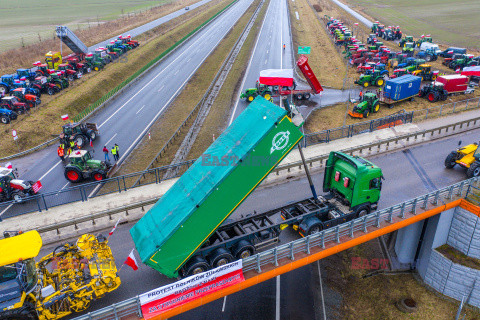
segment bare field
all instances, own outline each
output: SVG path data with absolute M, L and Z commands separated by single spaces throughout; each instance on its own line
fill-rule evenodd
M 392 0 L 387 2 L 380 0 L 344 0 L 347 4 L 352 5 L 352 8 L 372 18 L 371 20 L 378 20 L 387 25 L 399 25 L 404 33 L 412 35 L 416 38 L 423 34 L 431 34 L 435 41 L 447 45 L 452 45 L 465 47 L 476 50 L 480 50 L 480 20 L 477 18 L 480 11 L 480 2 L 476 0 L 464 0 L 460 1 L 440 0 L 425 0 L 421 1 L 409 0 Z

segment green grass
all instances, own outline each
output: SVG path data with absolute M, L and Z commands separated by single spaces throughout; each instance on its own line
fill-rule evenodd
M 404 33 L 411 35 L 417 38 L 423 34 L 431 34 L 436 42 L 446 44 L 460 46 L 475 49 L 480 49 L 480 19 L 477 18 L 480 11 L 480 1 L 476 0 L 460 0 L 456 1 L 446 0 L 391 0 L 387 2 L 383 0 L 345 0 L 348 4 L 356 6 L 355 9 L 359 9 L 368 15 L 386 25 L 399 25 Z
M 95 0 L 84 0 L 80 1 L 68 0 L 59 1 L 49 0 L 0 0 L 0 41 L 2 42 L 1 51 L 12 48 L 18 47 L 22 45 L 22 37 L 25 45 L 39 41 L 39 35 L 42 40 L 54 38 L 54 29 L 56 25 L 66 25 L 75 30 L 87 28 L 109 20 L 115 19 L 124 14 L 135 12 L 144 11 L 149 8 L 172 2 L 174 0 L 162 0 L 158 1 L 148 0 L 105 0 L 101 1 Z

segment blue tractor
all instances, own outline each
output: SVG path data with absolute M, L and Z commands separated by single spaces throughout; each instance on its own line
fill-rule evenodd
M 4 95 L 17 88 L 26 88 L 25 93 L 32 94 L 39 96 L 41 95 L 40 91 L 36 89 L 31 87 L 24 81 L 19 80 L 15 78 L 16 75 L 6 74 L 8 75 L 3 75 L 0 79 L 0 96 Z
M 4 124 L 6 124 L 10 123 L 11 120 L 13 120 L 17 119 L 17 113 L 11 110 L 0 108 L 0 122 Z
M 425 59 L 426 62 L 435 61 L 439 58 L 438 57 L 436 52 L 433 48 L 429 48 L 423 51 L 419 51 L 416 55 L 416 57 L 421 59 Z
M 36 71 L 37 68 L 33 69 L 19 69 L 15 70 L 18 72 L 15 74 L 14 73 L 14 78 L 21 81 L 25 81 L 27 85 L 34 81 L 36 77 L 37 76 Z

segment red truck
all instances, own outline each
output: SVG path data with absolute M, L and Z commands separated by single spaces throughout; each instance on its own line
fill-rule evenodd
M 445 75 L 437 77 L 436 81 L 442 83 L 443 83 L 443 88 L 450 94 L 465 93 L 463 94 L 469 93 L 473 93 L 474 89 L 473 87 L 469 87 L 468 84 L 469 80 L 467 76 L 454 74 L 455 75 Z

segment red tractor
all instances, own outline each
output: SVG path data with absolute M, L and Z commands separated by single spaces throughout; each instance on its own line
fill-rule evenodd
M 122 40 L 124 43 L 129 45 L 133 48 L 135 48 L 139 46 L 139 42 L 136 40 L 132 40 L 130 35 L 126 35 L 128 36 L 119 36 L 118 39 Z
M 40 105 L 41 101 L 36 95 L 26 93 L 26 89 L 24 88 L 17 88 L 10 92 L 11 95 L 16 97 L 20 102 L 25 103 L 27 104 L 29 108 L 32 108 L 37 106 Z
M 396 69 L 394 70 L 392 76 L 391 74 L 390 79 L 397 78 L 409 73 L 406 69 L 402 68 L 398 69 Z
M 32 87 L 38 89 L 40 92 L 50 94 L 48 95 L 53 95 L 56 93 L 61 91 L 61 87 L 60 89 L 55 83 L 48 81 L 48 78 L 44 76 L 42 76 L 35 78 L 35 79 L 32 83 Z
M 3 97 L 0 101 L 0 109 L 5 109 L 13 111 L 19 114 L 21 114 L 25 113 L 30 109 L 28 105 L 25 103 L 19 102 L 17 98 L 14 96 L 10 96 L 8 97 Z
M 19 203 L 24 201 L 28 196 L 32 196 L 36 194 L 42 187 L 40 181 L 34 182 L 17 179 L 16 170 L 15 171 L 9 168 L 0 167 L 0 202 L 9 201 L 13 200 Z
M 65 75 L 65 76 L 69 81 L 73 81 L 76 79 L 77 79 L 81 78 L 81 74 L 71 68 L 69 64 L 65 63 L 63 64 L 59 64 L 58 67 L 57 71 L 63 71 Z

